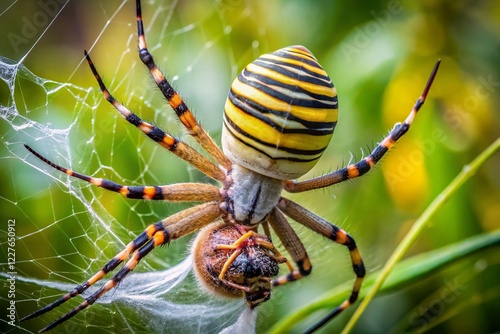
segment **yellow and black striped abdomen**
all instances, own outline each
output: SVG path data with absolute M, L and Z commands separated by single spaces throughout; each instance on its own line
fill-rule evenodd
M 261 174 L 278 179 L 294 179 L 303 175 L 314 166 L 329 143 L 337 121 L 338 109 L 336 90 L 330 78 L 310 52 L 303 46 L 292 46 L 262 56 L 247 66 L 233 82 L 225 106 L 222 142 L 224 153 L 235 163 Z

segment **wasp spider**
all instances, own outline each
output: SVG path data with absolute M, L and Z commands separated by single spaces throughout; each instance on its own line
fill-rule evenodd
M 202 128 L 177 92 L 172 87 L 157 67 L 146 45 L 139 0 L 136 5 L 139 52 L 140 59 L 148 68 L 155 82 L 186 129 L 208 153 L 212 159 L 206 158 L 186 144 L 143 120 L 117 101 L 106 88 L 86 51 L 85 56 L 105 98 L 126 120 L 162 146 L 221 184 L 220 188 L 210 184 L 184 183 L 159 186 L 124 186 L 108 180 L 87 176 L 54 164 L 26 145 L 27 149 L 41 160 L 59 171 L 132 199 L 161 200 L 172 202 L 202 202 L 151 225 L 112 259 L 96 274 L 54 302 L 22 319 L 27 320 L 48 312 L 71 298 L 81 294 L 123 262 L 129 259 L 116 274 L 78 306 L 40 331 L 46 331 L 69 319 L 90 305 L 120 282 L 153 248 L 200 230 L 193 246 L 194 267 L 199 280 L 213 292 L 227 296 L 245 299 L 249 307 L 253 308 L 269 299 L 271 288 L 299 279 L 310 274 L 312 267 L 305 248 L 285 216 L 348 249 L 356 277 L 350 296 L 309 330 L 316 330 L 356 301 L 365 273 L 365 268 L 354 239 L 343 230 L 281 195 L 282 191 L 295 193 L 326 187 L 360 176 L 368 172 L 409 128 L 426 97 L 438 69 L 438 61 L 421 96 L 405 121 L 397 124 L 369 155 L 360 161 L 326 175 L 302 181 L 295 180 L 314 166 L 329 143 L 337 122 L 338 104 L 336 90 L 331 80 L 312 54 L 304 46 L 290 46 L 260 57 L 245 68 L 233 82 L 225 105 L 223 121 L 222 150 Z M 270 226 L 278 237 L 294 263 L 295 267 L 277 251 L 270 239 Z M 286 263 L 290 273 L 276 278 L 279 263 Z M 259 225 L 263 227 L 264 234 L 258 233 Z

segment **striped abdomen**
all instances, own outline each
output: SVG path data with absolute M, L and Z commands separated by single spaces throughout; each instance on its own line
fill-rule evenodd
M 303 175 L 314 166 L 329 143 L 337 121 L 338 107 L 336 91 L 329 77 L 311 53 L 304 46 L 292 46 L 262 56 L 247 66 L 233 82 L 225 106 L 222 142 L 224 153 L 235 163 L 261 174 L 278 179 L 294 179 Z

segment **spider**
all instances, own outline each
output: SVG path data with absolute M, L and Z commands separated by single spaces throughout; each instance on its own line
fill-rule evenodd
M 85 56 L 105 99 L 129 122 L 153 140 L 213 179 L 220 182 L 221 186 L 198 183 L 185 183 L 156 186 L 126 186 L 109 180 L 87 176 L 55 164 L 25 145 L 30 152 L 50 166 L 66 174 L 132 199 L 161 200 L 172 202 L 202 202 L 149 226 L 90 278 L 52 303 L 25 317 L 21 321 L 31 319 L 52 310 L 71 298 L 81 294 L 126 260 L 124 265 L 116 274 L 78 306 L 44 328 L 40 332 L 47 331 L 76 315 L 119 284 L 153 248 L 200 230 L 193 246 L 195 272 L 202 283 L 215 293 L 236 298 L 244 298 L 251 309 L 269 299 L 272 288 L 303 278 L 311 273 L 312 266 L 304 246 L 285 216 L 334 242 L 347 247 L 356 277 L 349 297 L 307 331 L 315 331 L 355 302 L 365 275 L 365 267 L 354 239 L 343 230 L 281 195 L 282 191 L 297 193 L 326 187 L 361 176 L 368 172 L 409 128 L 427 96 L 440 64 L 438 60 L 420 97 L 404 122 L 396 124 L 387 136 L 363 159 L 331 173 L 302 181 L 295 180 L 314 167 L 329 143 L 337 122 L 338 102 L 335 86 L 309 50 L 302 46 L 290 46 L 260 57 L 245 68 L 232 84 L 224 110 L 222 150 L 199 124 L 180 96 L 157 67 L 147 47 L 143 25 L 140 0 L 136 4 L 139 56 L 171 107 L 187 130 L 211 157 L 205 157 L 186 144 L 155 126 L 144 121 L 116 100 L 107 89 L 87 52 Z M 296 268 L 275 248 L 270 238 L 271 227 L 295 264 Z M 290 272 L 275 279 L 279 263 L 286 263 Z M 265 234 L 257 232 L 261 225 Z

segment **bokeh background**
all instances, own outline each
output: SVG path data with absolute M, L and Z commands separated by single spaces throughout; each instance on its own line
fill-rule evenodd
M 300 44 L 310 49 L 333 79 L 339 93 L 340 118 L 331 144 L 316 167 L 305 177 L 320 175 L 365 156 L 395 123 L 404 119 L 420 94 L 437 58 L 443 62 L 428 99 L 410 131 L 368 176 L 330 189 L 288 196 L 348 231 L 356 240 L 370 273 L 380 268 L 422 211 L 466 165 L 500 135 L 500 3 L 493 1 L 411 0 L 372 1 L 361 4 L 338 1 L 155 1 L 145 1 L 143 9 L 149 47 L 158 63 L 184 97 L 206 129 L 220 142 L 222 109 L 232 80 L 245 65 L 260 55 L 289 45 Z M 69 1 L 43 0 L 36 2 L 1 1 L 0 8 L 0 47 L 2 82 L 0 86 L 1 236 L 2 290 L 7 291 L 8 219 L 16 219 L 16 308 L 19 318 L 56 298 L 62 291 L 50 287 L 50 282 L 77 284 L 85 280 L 146 226 L 187 206 L 129 201 L 61 175 L 29 156 L 21 144 L 28 143 L 50 159 L 81 172 L 127 184 L 161 184 L 208 180 L 181 161 L 158 148 L 120 118 L 102 98 L 83 58 L 83 49 L 89 50 L 98 69 L 114 95 L 139 115 L 190 142 L 137 58 L 134 1 Z M 500 251 L 497 247 L 469 257 L 391 293 L 379 296 L 369 307 L 354 331 L 361 333 L 415 332 L 458 333 L 463 332 L 488 333 L 499 331 L 498 313 L 500 309 Z M 500 228 L 500 158 L 498 153 L 465 184 L 433 219 L 433 223 L 412 248 L 409 257 Z M 298 227 L 315 267 L 310 277 L 275 290 L 272 301 L 261 307 L 256 330 L 264 333 L 273 323 L 339 284 L 354 279 L 347 250 Z M 59 330 L 76 332 L 170 332 L 133 305 L 116 303 L 91 307 Z M 155 251 L 136 271 L 146 272 L 169 268 L 188 255 L 189 237 Z M 4 313 L 10 299 L 3 291 L 0 296 L 2 327 L 14 332 L 34 332 L 56 316 L 52 314 L 9 328 Z M 349 310 L 322 331 L 326 333 L 339 331 L 353 312 Z

